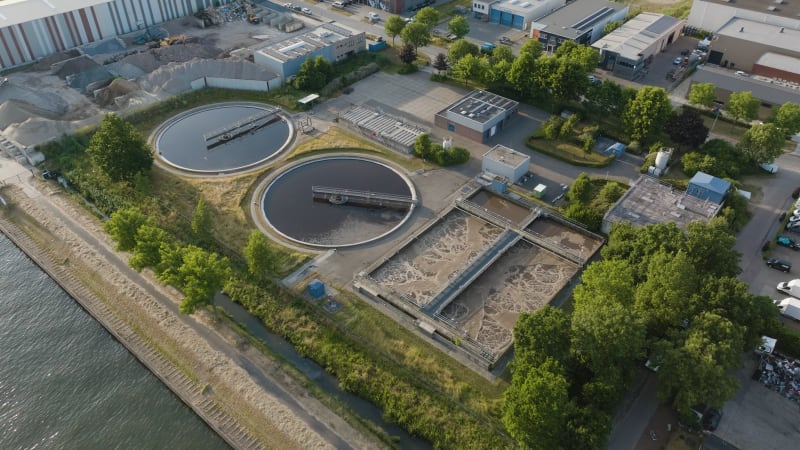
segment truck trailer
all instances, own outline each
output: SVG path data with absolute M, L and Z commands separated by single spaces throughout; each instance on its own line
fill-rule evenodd
M 779 309 L 781 314 L 796 321 L 800 321 L 800 300 L 792 297 L 775 302 Z

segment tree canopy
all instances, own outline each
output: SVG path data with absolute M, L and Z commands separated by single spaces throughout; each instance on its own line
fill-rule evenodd
M 467 86 L 470 80 L 474 80 L 479 81 L 483 79 L 488 69 L 487 59 L 482 56 L 475 56 L 471 54 L 467 54 L 452 65 L 451 71 L 455 77 L 464 81 L 465 86 Z
M 406 44 L 410 44 L 414 46 L 415 50 L 430 43 L 431 39 L 429 28 L 421 22 L 408 23 L 403 29 L 400 34 L 401 38 Z
M 689 103 L 708 107 L 712 107 L 716 98 L 716 86 L 712 83 L 695 83 L 691 85 L 688 97 Z
M 669 117 L 672 111 L 672 107 L 666 92 L 663 88 L 659 88 L 650 86 L 644 86 L 638 90 L 636 94 L 629 102 L 623 115 L 623 119 L 633 140 L 644 140 L 653 134 Z
M 748 121 L 756 118 L 760 102 L 757 98 L 753 97 L 751 92 L 747 91 L 735 92 L 731 93 L 725 108 L 726 113 L 735 120 L 740 120 L 744 119 Z
M 421 9 L 416 13 L 415 17 L 415 21 L 412 23 L 417 23 L 423 25 L 428 32 L 434 28 L 438 23 L 440 18 L 438 10 L 430 6 L 426 6 Z
M 199 307 L 212 304 L 214 297 L 230 276 L 231 270 L 227 258 L 219 258 L 216 253 L 210 253 L 199 247 L 191 245 L 184 247 L 168 247 L 162 246 L 162 262 L 167 262 L 168 266 L 159 274 L 159 280 L 177 287 L 185 294 L 180 306 L 180 311 L 185 314 L 191 314 Z
M 782 154 L 785 141 L 784 133 L 772 123 L 754 125 L 743 134 L 736 148 L 748 159 L 756 163 L 772 162 Z
M 698 112 L 690 108 L 683 108 L 679 114 L 673 114 L 665 124 L 665 129 L 671 140 L 682 147 L 692 149 L 701 146 L 706 140 L 710 130 L 705 126 L 702 118 Z
M 392 44 L 394 47 L 395 38 L 400 35 L 406 24 L 402 17 L 398 15 L 392 15 L 384 22 L 384 30 L 386 35 L 392 38 Z
M 253 230 L 243 251 L 248 268 L 249 273 L 257 280 L 262 280 L 266 279 L 276 271 L 278 260 L 278 254 L 273 248 L 266 236 L 258 230 Z
M 132 208 L 120 209 L 111 214 L 109 220 L 104 223 L 104 230 L 117 242 L 116 249 L 122 251 L 128 251 L 134 249 L 136 242 L 136 234 L 140 227 L 148 222 L 144 214 L 137 208 Z
M 455 64 L 462 58 L 468 54 L 471 54 L 475 56 L 478 56 L 480 52 L 478 46 L 470 42 L 463 39 L 459 39 L 452 43 L 448 51 L 448 57 L 451 64 Z
M 150 148 L 145 139 L 131 124 L 112 113 L 104 116 L 98 129 L 90 140 L 86 152 L 93 164 L 109 177 L 113 181 L 123 181 L 130 182 L 134 180 L 138 174 L 147 173 L 153 164 L 153 156 Z
M 775 114 L 774 121 L 775 126 L 779 128 L 784 133 L 788 135 L 794 134 L 800 131 L 800 105 L 793 102 L 785 102 L 780 106 Z
M 469 24 L 466 19 L 462 16 L 459 15 L 454 17 L 448 23 L 448 31 L 456 36 L 460 39 L 467 35 L 470 30 Z

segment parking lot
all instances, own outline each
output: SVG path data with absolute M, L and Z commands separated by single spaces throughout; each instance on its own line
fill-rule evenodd
M 697 62 L 700 56 L 691 54 L 691 50 L 695 49 L 699 40 L 688 36 L 680 36 L 677 40 L 665 48 L 662 52 L 655 55 L 647 68 L 647 72 L 641 77 L 634 80 L 630 80 L 614 76 L 610 71 L 598 70 L 603 74 L 603 78 L 608 78 L 622 85 L 632 87 L 639 87 L 646 85 L 665 88 L 669 91 L 681 82 L 679 77 L 677 81 L 670 80 L 667 76 L 670 71 L 677 71 L 680 65 L 673 64 L 677 58 L 689 57 L 689 67 Z M 689 51 L 689 55 L 682 55 L 681 52 Z

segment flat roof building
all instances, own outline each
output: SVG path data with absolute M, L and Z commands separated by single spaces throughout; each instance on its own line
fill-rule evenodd
M 730 68 L 751 71 L 754 64 L 766 53 L 770 52 L 798 58 L 800 54 L 800 30 L 754 20 L 734 17 L 716 31 L 715 38 L 711 44 L 708 62 Z
M 800 82 L 794 82 L 787 78 L 783 79 L 787 81 L 780 81 L 760 75 L 745 77 L 737 75 L 734 71 L 728 70 L 712 65 L 704 65 L 698 67 L 692 78 L 692 83 L 713 83 L 716 88 L 716 99 L 723 102 L 727 101 L 728 96 L 733 92 L 739 92 L 750 91 L 754 97 L 759 99 L 765 107 L 769 107 L 782 104 L 789 101 L 800 104 Z
M 296 74 L 307 57 L 313 59 L 320 55 L 332 64 L 338 62 L 352 54 L 366 50 L 366 40 L 364 32 L 359 32 L 339 24 L 325 23 L 307 32 L 266 46 L 254 51 L 254 62 L 270 69 L 285 79 Z
M 756 61 L 751 70 L 753 74 L 758 75 L 777 80 L 784 80 L 790 87 L 792 84 L 800 86 L 800 58 L 788 56 L 771 52 L 767 52 Z
M 518 111 L 519 103 L 501 96 L 482 90 L 476 90 L 436 114 L 434 118 L 435 125 L 445 129 L 449 132 L 458 134 L 480 142 L 487 142 L 503 128 Z
M 482 155 L 482 171 L 506 178 L 512 183 L 515 183 L 527 173 L 530 162 L 530 156 L 499 144 Z
M 684 25 L 684 21 L 673 17 L 654 13 L 641 13 L 593 44 L 592 46 L 600 51 L 600 65 L 613 73 L 622 77 L 631 79 L 640 75 L 644 69 L 645 61 L 663 50 L 678 38 Z
M 566 4 L 566 0 L 500 0 L 498 1 L 473 1 L 472 10 L 474 15 L 478 18 L 486 19 L 489 22 L 521 30 L 527 29 L 530 23 L 562 7 Z
M 683 229 L 690 223 L 699 221 L 706 222 L 716 216 L 722 205 L 713 202 L 699 199 L 647 175 L 641 175 L 603 217 L 602 229 L 605 233 L 609 232 L 613 223 L 620 221 L 629 222 L 636 226 L 642 226 L 667 222 L 673 222 Z
M 531 23 L 529 37 L 537 40 L 542 44 L 545 51 L 554 52 L 563 42 L 568 40 L 585 45 L 590 45 L 602 37 L 605 24 L 614 21 L 621 21 L 625 19 L 629 10 L 629 6 L 625 4 L 606 0 L 576 0 L 546 16 Z
M 694 0 L 687 21 L 687 25 L 715 33 L 732 19 L 736 18 L 764 23 L 779 27 L 796 29 L 800 28 L 800 3 L 796 0 L 738 0 L 734 1 L 722 0 Z

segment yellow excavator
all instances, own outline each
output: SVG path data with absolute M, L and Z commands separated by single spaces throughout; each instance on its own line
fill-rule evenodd
M 178 44 L 185 44 L 187 40 L 187 36 L 184 34 L 172 36 L 162 39 L 160 43 L 160 47 L 167 47 Z

